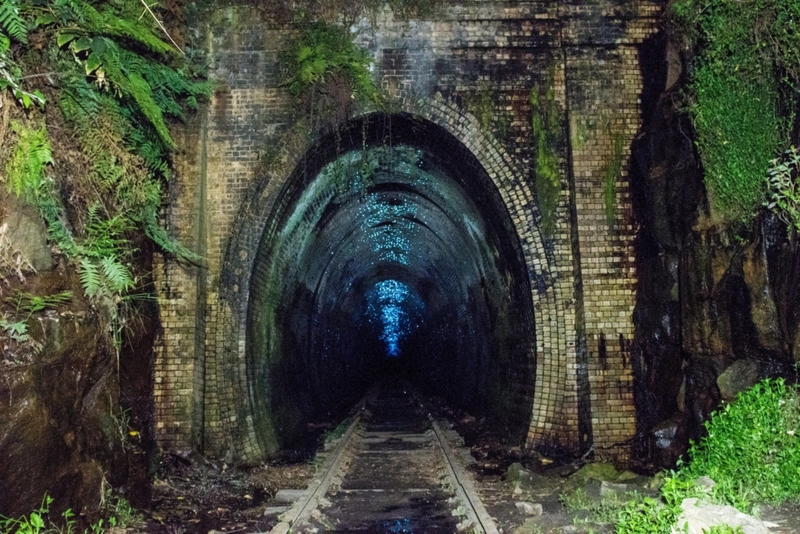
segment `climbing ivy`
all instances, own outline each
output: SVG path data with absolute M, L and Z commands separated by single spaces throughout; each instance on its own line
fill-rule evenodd
M 677 32 L 697 54 L 690 78 L 690 111 L 697 134 L 697 145 L 705 171 L 705 179 L 714 210 L 725 220 L 751 220 L 763 203 L 767 169 L 770 161 L 789 145 L 798 84 L 800 80 L 800 0 L 745 0 L 734 2 L 722 0 L 678 0 L 671 5 L 670 19 Z
M 555 98 L 553 83 L 548 83 L 545 87 L 535 86 L 531 89 L 529 98 L 531 106 L 531 125 L 535 156 L 534 174 L 539 208 L 542 219 L 542 230 L 546 236 L 552 236 L 555 231 L 555 212 L 557 207 L 561 189 L 557 148 L 561 133 L 561 127 L 559 119 L 559 108 Z

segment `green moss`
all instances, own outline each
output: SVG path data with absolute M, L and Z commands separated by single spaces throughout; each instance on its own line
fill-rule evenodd
M 492 129 L 498 134 L 502 136 L 506 135 L 510 126 L 510 119 L 507 113 L 496 105 L 492 97 L 491 91 L 485 89 L 477 91 L 464 97 L 464 105 L 467 110 L 478 119 L 482 129 L 488 131 Z
M 558 205 L 561 189 L 558 154 L 558 148 L 561 135 L 560 112 L 559 107 L 556 101 L 552 81 L 546 87 L 534 86 L 530 92 L 530 102 L 532 110 L 531 126 L 535 155 L 534 173 L 538 204 L 542 220 L 542 231 L 547 236 L 552 236 L 555 231 L 555 213 Z
M 618 133 L 614 137 L 613 151 L 611 159 L 606 167 L 604 179 L 604 205 L 606 218 L 609 229 L 613 229 L 616 217 L 616 183 L 620 176 L 622 168 L 622 162 L 623 140 L 622 135 Z
M 687 44 L 698 51 L 689 87 L 690 111 L 697 134 L 697 145 L 705 171 L 705 179 L 712 206 L 716 214 L 726 221 L 751 221 L 763 203 L 767 169 L 770 161 L 790 144 L 791 113 L 781 113 L 782 109 L 796 109 L 795 92 L 800 76 L 800 0 L 747 0 L 739 2 L 720 0 L 682 0 L 671 4 L 670 19 L 673 28 Z

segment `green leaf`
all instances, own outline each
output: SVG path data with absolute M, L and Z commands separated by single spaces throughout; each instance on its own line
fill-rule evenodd
M 57 34 L 56 38 L 57 46 L 60 48 L 65 46 L 65 45 L 78 38 L 80 34 L 74 30 L 62 30 Z
M 101 66 L 101 61 L 98 53 L 90 53 L 85 62 L 85 71 L 87 75 L 88 75 L 94 72 Z
M 54 24 L 57 20 L 52 14 L 46 13 L 45 14 L 41 14 L 37 16 L 34 23 L 35 27 L 48 26 L 46 25 Z
M 90 258 L 81 258 L 79 274 L 84 292 L 88 297 L 92 298 L 98 295 L 102 287 L 102 281 L 98 267 Z
M 82 52 L 91 48 L 92 44 L 92 39 L 84 35 L 78 39 L 72 42 L 70 48 L 74 53 L 78 53 Z

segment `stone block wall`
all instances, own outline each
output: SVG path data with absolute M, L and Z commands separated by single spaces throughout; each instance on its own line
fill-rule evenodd
M 476 156 L 498 188 L 520 239 L 530 278 L 535 316 L 536 346 L 529 349 L 536 378 L 527 446 L 579 452 L 591 446 L 617 459 L 626 458 L 625 441 L 636 433 L 628 350 L 633 336 L 632 313 L 635 295 L 632 240 L 635 232 L 627 180 L 629 147 L 640 126 L 641 78 L 637 46 L 657 30 L 660 2 L 564 1 L 505 2 L 474 0 L 448 6 L 428 20 L 399 21 L 385 11 L 373 20 L 360 20 L 358 43 L 373 55 L 377 82 L 398 108 L 444 128 Z M 166 221 L 173 235 L 206 258 L 202 268 L 161 261 L 156 275 L 164 331 L 157 357 L 155 386 L 158 441 L 167 449 L 193 447 L 241 461 L 256 461 L 260 455 L 251 422 L 254 403 L 249 399 L 244 326 L 256 250 L 279 193 L 314 138 L 296 130 L 296 112 L 286 91 L 279 86 L 278 58 L 296 29 L 269 19 L 264 13 L 247 7 L 218 8 L 197 26 L 212 62 L 211 74 L 222 86 L 193 123 L 187 125 L 181 142 L 185 150 L 172 183 Z M 561 188 L 554 236 L 542 237 L 533 176 L 535 154 L 532 148 L 530 91 L 534 84 L 552 83 L 561 112 L 565 141 L 560 152 Z M 490 100 L 494 111 L 487 122 L 475 102 Z

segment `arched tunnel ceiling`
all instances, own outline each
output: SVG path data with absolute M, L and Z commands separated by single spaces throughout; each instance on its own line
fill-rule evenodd
M 533 388 L 531 356 L 518 347 L 529 347 L 534 328 L 528 281 L 515 234 L 496 190 L 465 148 L 434 128 L 406 117 L 384 116 L 361 123 L 358 141 L 342 149 L 342 140 L 354 134 L 345 130 L 327 143 L 338 145 L 333 155 L 324 142 L 302 162 L 283 194 L 283 201 L 263 239 L 256 265 L 261 282 L 252 288 L 248 338 L 248 365 L 252 367 L 254 404 L 262 407 L 263 434 L 278 442 L 272 449 L 291 438 L 293 428 L 322 411 L 345 406 L 387 367 L 387 358 L 396 358 L 423 386 L 433 388 L 468 408 L 507 412 L 514 399 L 502 390 Z M 506 413 L 522 437 L 526 415 Z

